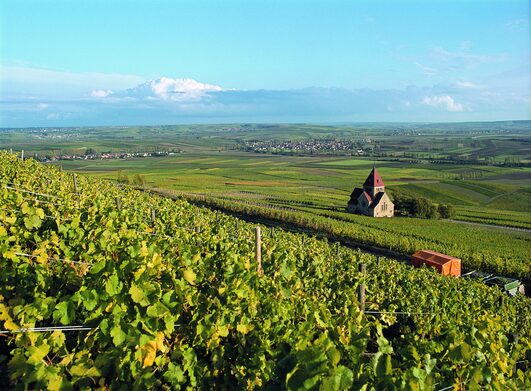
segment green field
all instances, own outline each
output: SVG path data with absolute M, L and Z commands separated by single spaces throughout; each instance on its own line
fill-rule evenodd
M 139 174 L 145 178 L 146 186 L 226 198 L 243 199 L 260 199 L 273 205 L 282 202 L 306 201 L 317 207 L 328 208 L 344 208 L 354 187 L 361 185 L 374 164 L 371 160 L 356 158 L 333 158 L 266 155 L 229 151 L 213 152 L 203 151 L 182 153 L 177 156 L 123 160 L 75 161 L 60 161 L 63 168 L 105 179 L 116 180 L 119 171 L 128 176 Z M 381 161 L 377 161 L 376 165 L 390 191 L 397 189 L 410 195 L 426 197 L 437 203 L 453 204 L 457 209 L 457 219 L 526 228 L 531 228 L 529 209 L 530 193 L 529 181 L 520 179 L 531 174 L 531 169 L 522 167 L 464 166 Z M 464 170 L 481 171 L 481 177 L 471 180 L 459 179 Z M 505 212 L 500 217 L 500 210 Z
M 447 160 L 469 163 L 474 161 L 484 164 L 510 162 L 531 163 L 531 137 L 529 133 L 531 121 L 502 121 L 497 122 L 443 123 L 373 123 L 349 125 L 283 124 L 238 124 L 125 127 L 38 128 L 22 129 L 0 129 L 0 147 L 4 149 L 25 150 L 30 154 L 49 155 L 65 153 L 83 154 L 90 148 L 103 152 L 118 151 L 180 150 L 188 152 L 215 151 L 230 149 L 243 150 L 246 142 L 295 141 L 334 139 L 351 141 L 364 151 L 364 156 L 391 159 L 408 159 L 436 161 Z M 312 151 L 310 155 L 315 153 L 334 156 L 349 155 L 354 151 Z M 285 154 L 301 154 L 297 152 L 287 150 L 279 152 Z
M 523 131 L 528 122 L 482 124 L 471 126 L 446 124 L 435 127 L 414 125 L 375 125 L 363 127 L 302 125 L 220 125 L 125 128 L 62 129 L 44 132 L 36 130 L 15 130 L 0 132 L 0 140 L 11 146 L 8 142 L 21 141 L 28 155 L 53 150 L 66 150 L 76 154 L 87 148 L 103 151 L 146 151 L 179 150 L 171 156 L 140 158 L 89 160 L 80 159 L 55 161 L 47 164 L 61 165 L 63 169 L 98 178 L 115 181 L 119 178 L 140 176 L 144 187 L 176 194 L 194 200 L 208 198 L 209 205 L 227 210 L 271 217 L 280 222 L 286 219 L 303 230 L 309 228 L 327 232 L 329 236 L 409 254 L 422 247 L 446 251 L 462 258 L 466 266 L 530 280 L 528 255 L 531 251 L 529 230 L 531 226 L 530 202 L 531 198 L 531 168 L 527 163 L 499 164 L 503 156 L 519 156 L 522 162 L 527 161 L 530 137 Z M 453 205 L 456 212 L 454 219 L 464 222 L 448 222 L 397 217 L 389 221 L 345 214 L 345 208 L 353 188 L 362 184 L 373 165 L 377 167 L 391 195 L 396 191 L 415 197 L 426 197 L 435 203 Z M 333 136 L 340 139 L 349 138 L 379 145 L 373 156 L 352 156 L 348 153 L 275 154 L 244 151 L 238 148 L 242 140 L 294 140 L 298 142 Z M 454 156 L 454 160 L 439 160 L 443 154 L 433 157 L 434 145 Z M 467 162 L 464 156 L 472 150 L 478 151 L 484 147 L 486 155 Z M 385 151 L 393 149 L 403 154 L 400 158 Z

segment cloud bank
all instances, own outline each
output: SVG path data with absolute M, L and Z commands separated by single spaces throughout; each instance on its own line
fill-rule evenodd
M 422 101 L 423 104 L 437 108 L 442 108 L 448 111 L 452 112 L 456 112 L 463 111 L 463 105 L 456 103 L 452 97 L 448 95 L 441 95 L 439 96 L 428 96 L 423 98 Z
M 120 75 L 113 79 L 110 75 L 82 74 L 83 83 L 67 73 L 64 78 L 54 71 L 45 75 L 54 77 L 55 87 L 52 93 L 45 89 L 35 88 L 10 88 L 14 82 L 11 78 L 0 93 L 0 127 L 120 125 L 233 122 L 314 122 L 419 121 L 423 122 L 522 119 L 530 119 L 530 94 L 516 93 L 514 88 L 489 87 L 490 80 L 456 80 L 450 83 L 427 86 L 409 86 L 398 89 L 379 89 L 309 88 L 285 90 L 238 90 L 192 79 L 164 77 L 140 82 L 138 77 Z M 530 78 L 519 74 L 518 84 Z M 19 86 L 23 75 L 29 76 L 31 71 L 18 76 Z

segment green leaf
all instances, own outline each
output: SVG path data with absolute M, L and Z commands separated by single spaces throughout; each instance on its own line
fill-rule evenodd
M 100 371 L 94 366 L 92 366 L 89 368 L 83 365 L 73 365 L 70 369 L 70 374 L 75 377 L 78 377 L 82 379 L 88 377 L 100 377 L 101 375 Z
M 487 383 L 490 383 L 492 378 L 492 372 L 488 367 L 484 367 L 482 371 L 483 377 Z
M 169 309 L 163 304 L 159 302 L 155 303 L 155 304 L 148 307 L 146 312 L 149 317 L 157 318 L 161 318 L 165 316 L 165 315 L 169 313 Z
M 126 335 L 123 331 L 119 324 L 115 324 L 112 328 L 110 332 L 111 337 L 113 338 L 113 342 L 116 346 L 120 346 L 125 340 L 126 339 Z
M 120 282 L 116 273 L 113 273 L 107 281 L 105 287 L 106 291 L 110 296 L 114 296 L 120 293 L 123 287 L 123 286 L 122 282 Z
M 145 294 L 144 290 L 140 288 L 140 287 L 133 283 L 130 288 L 129 290 L 129 294 L 130 294 L 133 301 L 134 302 L 140 304 L 141 306 L 145 306 L 149 305 L 149 302 L 147 297 Z
M 66 391 L 73 390 L 73 385 L 67 380 L 59 375 L 55 373 L 53 374 L 48 374 L 47 377 L 47 390 L 52 391 Z
M 57 304 L 53 313 L 54 320 L 58 321 L 64 325 L 69 325 L 75 318 L 75 307 L 73 303 L 69 301 L 64 301 Z
M 32 346 L 28 347 L 28 363 L 33 364 L 41 364 L 43 359 L 48 355 L 50 348 L 46 343 L 36 346 Z
M 96 291 L 95 290 L 92 290 L 88 291 L 84 291 L 80 293 L 81 296 L 83 300 L 82 301 L 83 306 L 89 311 L 91 311 L 95 309 L 99 302 L 99 297 Z
M 420 380 L 423 380 L 426 376 L 426 372 L 420 368 L 416 367 L 412 369 L 412 373 L 414 377 Z
M 375 355 L 374 360 L 374 372 L 377 376 L 382 378 L 388 375 L 392 375 L 392 367 L 391 356 L 388 354 L 382 354 L 380 352 Z
M 171 362 L 168 364 L 168 368 L 167 370 L 164 374 L 163 376 L 166 381 L 176 388 L 180 388 L 178 386 L 183 383 L 184 383 L 186 379 L 184 371 L 178 366 Z
M 56 330 L 50 335 L 50 338 L 52 347 L 56 349 L 59 348 L 64 345 L 66 339 L 65 335 L 62 331 Z
M 90 274 L 99 274 L 106 266 L 106 261 L 104 260 L 100 261 L 99 261 L 92 265 L 89 271 Z
M 326 352 L 328 359 L 329 357 L 330 363 L 334 366 L 335 366 L 339 363 L 340 359 L 340 354 L 338 350 L 334 347 L 330 347 Z
M 449 356 L 453 361 L 460 362 L 469 362 L 472 357 L 472 351 L 469 345 L 465 342 L 461 342 L 450 351 Z
M 252 326 L 245 324 L 238 324 L 236 328 L 238 332 L 243 333 L 241 334 L 245 335 L 251 331 L 252 330 Z
M 322 384 L 321 382 L 320 390 L 331 390 L 329 391 L 338 390 L 347 390 L 352 388 L 353 380 L 353 375 L 352 371 L 348 368 L 344 366 L 340 366 L 335 369 L 333 373 L 330 377 L 323 379 Z

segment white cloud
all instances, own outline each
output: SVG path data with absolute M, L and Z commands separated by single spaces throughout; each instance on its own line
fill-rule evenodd
M 425 96 L 422 100 L 423 104 L 437 108 L 441 108 L 449 111 L 456 112 L 460 112 L 464 110 L 463 104 L 456 103 L 452 97 L 448 95 L 437 95 L 433 96 Z
M 114 92 L 110 90 L 105 90 L 99 89 L 101 90 L 93 90 L 90 95 L 93 97 L 98 98 L 103 98 L 108 96 L 112 94 Z
M 190 78 L 173 78 L 163 77 L 158 79 L 145 82 L 133 88 L 113 94 L 113 98 L 131 99 L 151 101 L 159 100 L 173 102 L 199 101 L 206 96 L 208 92 L 219 91 L 225 91 L 222 87 L 212 84 L 202 83 Z
M 40 103 L 37 105 L 38 109 L 43 110 L 49 107 L 49 104 L 44 103 Z
M 213 91 L 220 91 L 223 89 L 219 86 L 210 84 L 202 83 L 190 78 L 179 78 L 175 79 L 164 77 L 151 81 L 150 84 L 151 89 L 155 95 L 165 100 L 191 100 L 201 98 L 206 92 Z
M 417 62 L 417 63 L 414 64 L 421 70 L 424 75 L 429 76 L 433 76 L 437 74 L 437 69 L 423 65 L 423 64 Z
M 456 86 L 463 89 L 480 89 L 484 88 L 484 86 L 467 81 L 459 81 L 455 83 Z

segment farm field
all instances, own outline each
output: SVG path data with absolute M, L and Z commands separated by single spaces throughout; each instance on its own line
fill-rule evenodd
M 30 155 L 36 153 L 40 155 L 55 154 L 84 154 L 89 148 L 102 152 L 168 150 L 179 150 L 187 152 L 232 150 L 250 150 L 246 144 L 256 142 L 261 145 L 272 142 L 285 143 L 302 143 L 327 140 L 348 141 L 357 146 L 352 150 L 293 150 L 288 146 L 277 149 L 277 153 L 288 155 L 297 154 L 339 156 L 357 154 L 360 149 L 362 155 L 389 159 L 448 160 L 465 162 L 496 163 L 510 162 L 531 163 L 531 121 L 500 121 L 496 122 L 443 123 L 362 123 L 351 125 L 283 124 L 237 124 L 146 126 L 141 127 L 127 126 L 104 127 L 0 129 L 0 146 L 4 149 L 25 150 Z M 265 151 L 273 150 L 266 146 Z
M 63 168 L 103 179 L 116 180 L 119 171 L 131 177 L 137 173 L 145 177 L 145 187 L 169 192 L 193 200 L 209 198 L 208 205 L 234 211 L 275 218 L 280 221 L 296 222 L 301 228 L 319 228 L 329 235 L 409 254 L 423 247 L 459 256 L 467 269 L 477 269 L 522 279 L 529 285 L 531 273 L 528 257 L 531 251 L 531 237 L 528 232 L 468 225 L 437 220 L 423 220 L 399 217 L 391 219 L 374 219 L 345 213 L 344 208 L 354 186 L 362 184 L 373 163 L 362 159 L 334 159 L 328 158 L 257 155 L 225 151 L 212 154 L 183 153 L 178 156 L 148 159 L 103 161 L 63 161 Z M 378 168 L 389 190 L 398 189 L 410 195 L 427 197 L 435 201 L 453 204 L 456 208 L 456 218 L 468 221 L 527 229 L 531 228 L 528 206 L 530 188 L 517 180 L 511 185 L 488 181 L 490 176 L 511 178 L 529 172 L 530 168 L 506 168 L 483 166 L 454 166 L 444 171 L 436 164 L 412 164 L 378 161 Z M 493 209 L 507 193 L 522 194 L 506 206 L 512 209 L 501 210 Z M 462 171 L 482 171 L 482 178 L 473 180 L 459 179 Z
M 96 178 L 115 181 L 120 177 L 141 177 L 145 187 L 180 195 L 195 200 L 207 197 L 211 206 L 221 206 L 228 210 L 241 211 L 244 206 L 247 212 L 284 219 L 279 213 L 291 213 L 290 221 L 298 221 L 301 228 L 319 226 L 333 236 L 345 237 L 349 240 L 409 254 L 423 247 L 453 252 L 462 259 L 467 268 L 477 268 L 530 281 L 528 255 L 531 251 L 529 230 L 531 226 L 530 202 L 531 194 L 529 179 L 531 168 L 462 163 L 444 164 L 430 160 L 396 160 L 380 157 L 276 154 L 245 152 L 225 147 L 235 143 L 237 138 L 250 137 L 249 132 L 237 127 L 214 128 L 208 127 L 191 129 L 188 133 L 184 128 L 173 129 L 173 140 L 169 128 L 147 134 L 133 128 L 129 134 L 134 143 L 157 144 L 163 136 L 166 144 L 175 143 L 184 149 L 172 156 L 145 158 L 82 160 L 62 160 L 50 163 L 60 165 L 64 170 L 73 171 Z M 420 220 L 398 217 L 389 221 L 349 215 L 344 210 L 352 189 L 362 184 L 373 165 L 377 166 L 390 193 L 397 190 L 409 196 L 430 198 L 433 202 L 453 205 L 456 211 L 454 219 L 468 222 L 517 228 L 525 231 L 498 228 L 494 229 L 436 220 Z M 276 137 L 305 139 L 310 132 L 309 127 L 264 128 L 266 133 L 275 133 Z M 106 129 L 99 140 L 100 144 L 117 143 L 118 135 L 114 139 L 111 131 Z M 331 128 L 310 128 L 315 134 Z M 94 139 L 99 132 L 86 135 Z M 525 142 L 519 152 L 525 152 Z M 466 144 L 462 135 L 458 139 Z
M 460 165 L 448 165 L 383 161 L 374 162 L 368 159 L 294 156 L 260 155 L 230 151 L 212 152 L 205 151 L 196 153 L 182 153 L 177 156 L 144 159 L 81 161 L 61 161 L 62 168 L 104 179 L 116 180 L 119 172 L 131 177 L 137 174 L 144 176 L 145 186 L 224 198 L 261 200 L 272 205 L 304 202 L 319 208 L 345 208 L 352 189 L 362 183 L 375 163 L 389 191 L 397 189 L 408 195 L 428 198 L 437 203 L 452 204 L 456 210 L 455 218 L 467 221 L 503 225 L 521 228 L 531 228 L 531 215 L 529 207 L 531 198 L 531 185 L 527 179 L 531 174 L 531 168 Z M 461 179 L 464 173 L 475 178 Z
M 508 297 L 497 288 L 487 286 L 477 281 L 444 277 L 424 268 L 417 269 L 387 259 L 344 248 L 301 234 L 263 228 L 261 266 L 256 259 L 255 225 L 180 200 L 176 201 L 98 179 L 78 176 L 29 160 L 22 162 L 13 155 L 0 152 L 0 280 L 0 380 L 10 387 L 34 389 L 119 388 L 129 384 L 136 388 L 242 388 L 299 389 L 308 385 L 309 378 L 315 387 L 338 389 L 369 387 L 380 389 L 413 388 L 444 389 L 465 386 L 470 388 L 523 389 L 530 387 L 528 353 L 531 348 L 530 300 L 524 296 Z M 359 286 L 365 285 L 366 299 L 358 299 Z M 359 271 L 362 264 L 366 266 L 366 275 Z

